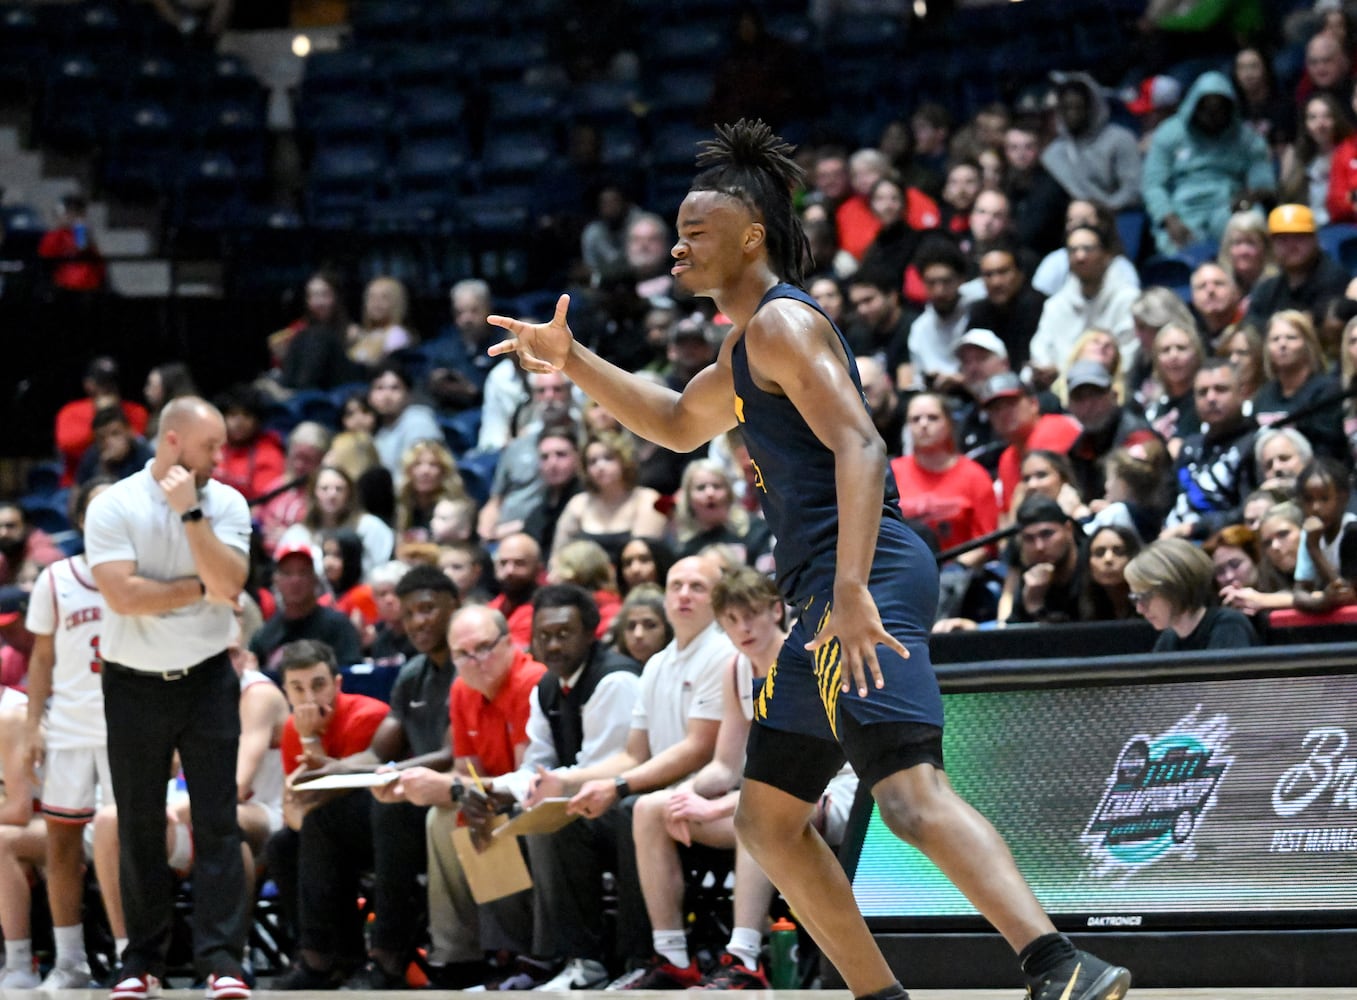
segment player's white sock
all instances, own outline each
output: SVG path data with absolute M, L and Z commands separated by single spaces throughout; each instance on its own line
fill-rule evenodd
M 122 957 L 129 944 L 129 938 L 125 937 L 115 938 L 115 957 L 121 962 Z
M 32 970 L 32 956 L 31 938 L 5 940 L 5 968 L 12 970 Z
M 676 967 L 686 968 L 691 964 L 686 944 L 686 936 L 683 930 L 653 930 L 652 934 L 655 951 Z
M 57 963 L 69 967 L 79 967 L 87 963 L 83 925 L 75 925 L 54 927 Z
M 749 971 L 754 971 L 758 969 L 762 938 L 760 931 L 752 928 L 736 927 L 732 930 L 731 938 L 725 949 L 740 959 Z

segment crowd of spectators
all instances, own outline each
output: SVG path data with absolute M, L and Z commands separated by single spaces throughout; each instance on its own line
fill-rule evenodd
M 677 844 L 728 848 L 746 700 L 785 626 L 768 582 L 777 553 L 759 509 L 760 476 L 735 431 L 687 455 L 640 440 L 559 373 L 524 373 L 513 355 L 493 359 L 495 291 L 475 277 L 452 284 L 443 331 L 416 329 L 403 283 L 386 275 L 368 282 L 351 322 L 342 278 L 320 269 L 305 282 L 303 315 L 268 337 L 271 367 L 215 396 L 228 432 L 216 476 L 245 494 L 256 520 L 255 551 L 236 655 L 280 685 L 294 711 L 273 743 L 289 779 L 271 835 L 251 838 L 276 883 L 299 946 L 297 964 L 274 988 L 387 988 L 403 984 L 416 949 L 428 942 L 427 973 L 436 985 L 595 987 L 632 968 L 632 985 L 677 988 L 704 980 L 673 915 Z M 1159 630 L 1161 651 L 1253 645 L 1258 617 L 1283 608 L 1322 615 L 1357 603 L 1357 514 L 1351 510 L 1351 472 L 1357 457 L 1357 254 L 1338 251 L 1357 202 L 1351 24 L 1337 3 L 1318 2 L 1294 94 L 1282 92 L 1251 38 L 1222 70 L 1148 75 L 1129 103 L 1086 72 L 1055 73 L 1040 100 L 986 105 L 966 123 L 927 102 L 884 128 L 875 146 L 802 145 L 807 180 L 796 199 L 814 256 L 806 287 L 840 328 L 889 453 L 905 516 L 937 551 L 943 580 L 936 629 L 954 631 L 1142 618 Z M 683 298 L 667 275 L 670 205 L 636 204 L 618 184 L 605 186 L 568 267 L 575 334 L 609 358 L 679 392 L 736 331 L 706 303 Z M 117 361 L 100 356 L 56 419 L 60 490 L 129 475 L 146 464 L 161 407 L 213 378 L 169 358 L 147 375 L 143 404 L 123 397 Z M 478 907 L 450 839 L 456 829 L 484 839 L 496 810 L 561 796 L 591 808 L 588 820 L 527 842 L 535 890 Z M 78 531 L 41 531 L 19 501 L 0 502 L 0 662 L 6 694 L 24 687 L 32 636 L 22 628 L 23 597 L 43 569 L 79 547 Z M 737 927 L 714 981 L 763 976 L 757 948 L 769 897 L 742 854 L 735 866 Z M 392 761 L 399 773 L 389 786 L 334 797 L 297 788 L 296 775 L 371 769 Z M 375 869 L 375 920 L 365 949 L 353 904 L 357 870 Z M 344 689 L 356 664 L 396 678 L 380 701 Z M 615 874 L 619 917 L 608 938 L 596 902 L 603 870 Z M 820 820 L 838 835 L 850 791 L 839 787 Z

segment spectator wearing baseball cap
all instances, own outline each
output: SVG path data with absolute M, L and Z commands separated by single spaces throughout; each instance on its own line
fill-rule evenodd
M 997 473 L 1003 491 L 999 499 L 1001 513 L 1008 512 L 1012 507 L 1019 483 L 1022 460 L 1030 450 L 1043 449 L 1065 453 L 1078 437 L 1082 429 L 1076 420 L 1064 414 L 1042 414 L 1034 389 L 1013 372 L 1005 372 L 992 377 L 984 384 L 980 399 L 997 437 L 1007 443 L 999 457 Z
M 972 328 L 958 341 L 955 351 L 960 367 L 961 376 L 968 399 L 953 408 L 960 452 L 980 464 L 992 477 L 996 477 L 1000 455 L 1007 443 L 996 435 L 982 402 L 987 381 L 998 374 L 1012 373 L 1011 358 L 1007 351 L 1007 346 L 993 330 Z M 1062 408 L 1059 401 L 1050 391 L 1039 391 L 1037 397 L 1040 413 L 1060 413 Z
M 1117 448 L 1141 443 L 1157 436 L 1143 415 L 1119 403 L 1114 389 L 1112 375 L 1102 363 L 1094 360 L 1079 360 L 1072 365 L 1066 376 L 1069 398 L 1069 412 L 1083 425 L 1083 430 L 1071 446 L 1068 454 L 1075 473 L 1077 487 L 1084 498 L 1102 497 L 1106 491 L 1103 458 Z
M 322 585 L 316 569 L 318 554 L 310 544 L 299 542 L 287 542 L 280 545 L 275 554 L 274 588 L 278 597 L 278 610 L 251 640 L 250 649 L 265 670 L 274 670 L 275 660 L 285 645 L 303 638 L 323 642 L 334 650 L 337 662 L 342 668 L 361 660 L 360 640 L 356 629 L 343 613 L 319 603 Z
M 1159 124 L 1175 113 L 1182 99 L 1182 86 L 1174 77 L 1160 74 L 1146 77 L 1134 92 L 1134 96 L 1125 102 L 1127 110 L 1139 119 L 1141 134 L 1139 146 L 1142 153 L 1146 152 L 1153 133 Z
M 1018 508 L 1015 521 L 1019 529 L 1018 544 L 1021 573 L 1007 623 L 1066 622 L 1079 620 L 1079 596 L 1082 589 L 1082 567 L 1085 561 L 1080 558 L 1080 532 L 1058 502 L 1044 495 L 1034 494 L 1024 499 Z
M 1263 330 L 1273 313 L 1290 309 L 1305 311 L 1313 319 L 1319 306 L 1329 298 L 1342 297 L 1349 279 L 1343 268 L 1323 251 L 1319 243 L 1313 212 L 1304 204 L 1282 204 L 1268 214 L 1268 228 L 1275 258 L 1281 273 L 1260 283 L 1253 292 L 1245 322 Z

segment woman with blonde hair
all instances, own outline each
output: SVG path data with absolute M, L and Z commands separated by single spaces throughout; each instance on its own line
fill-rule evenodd
M 1158 395 L 1158 387 L 1153 377 L 1154 341 L 1160 330 L 1171 323 L 1192 331 L 1197 327 L 1189 309 L 1174 290 L 1161 286 L 1153 286 L 1144 290 L 1132 305 L 1131 312 L 1139 346 L 1134 363 L 1127 374 L 1126 381 L 1129 395 L 1144 407 Z
M 1260 282 L 1280 272 L 1273 255 L 1270 235 L 1264 218 L 1260 213 L 1253 211 L 1240 211 L 1230 217 L 1223 232 L 1217 261 L 1233 275 L 1245 299 L 1245 309 L 1250 294 Z
M 1162 327 L 1154 338 L 1152 353 L 1152 375 L 1158 391 L 1145 405 L 1145 415 L 1156 432 L 1170 444 L 1170 452 L 1176 456 L 1182 437 L 1197 432 L 1200 423 L 1195 406 L 1194 379 L 1204 360 L 1204 347 L 1194 324 L 1185 326 L 1172 322 Z
M 430 540 L 430 521 L 439 501 L 465 499 L 467 494 L 453 455 L 443 442 L 431 439 L 414 442 L 403 454 L 397 494 L 395 528 L 403 540 L 420 541 Z
M 547 568 L 547 583 L 572 583 L 590 591 L 599 610 L 600 618 L 596 633 L 596 638 L 604 638 L 621 606 L 615 568 L 608 554 L 597 542 L 587 539 L 578 539 L 552 551 Z
M 1217 605 L 1213 560 L 1192 543 L 1180 538 L 1167 538 L 1153 542 L 1127 563 L 1124 573 L 1133 603 L 1147 621 L 1162 632 L 1153 648 L 1155 652 L 1190 651 L 1213 649 L 1247 648 L 1258 644 L 1257 636 L 1247 618 L 1238 610 Z
M 605 433 L 590 435 L 584 448 L 585 490 L 577 494 L 568 502 L 559 519 L 552 548 L 557 548 L 577 538 L 589 538 L 597 542 L 616 560 L 627 541 L 634 535 L 660 537 L 667 529 L 667 518 L 655 508 L 660 495 L 655 489 L 636 485 L 637 465 L 632 441 L 626 434 Z
M 1339 458 L 1346 452 L 1347 444 L 1342 428 L 1342 406 L 1338 398 L 1340 385 L 1337 377 L 1326 372 L 1326 361 L 1313 323 L 1307 314 L 1298 310 L 1281 310 L 1269 318 L 1265 338 L 1265 374 L 1268 380 L 1254 397 L 1254 416 L 1263 427 L 1299 411 L 1307 411 L 1290 423 L 1308 439 L 1316 454 Z M 1322 400 L 1332 400 L 1328 405 L 1315 405 Z
M 771 535 L 763 519 L 753 518 L 736 502 L 733 485 L 724 467 L 713 459 L 697 459 L 690 462 L 684 470 L 676 499 L 673 523 L 676 557 L 681 558 L 697 554 L 708 545 L 723 544 L 734 547 L 747 565 L 758 566 L 761 559 L 771 554 Z
M 1241 325 L 1220 341 L 1216 351 L 1217 355 L 1228 359 L 1238 373 L 1240 394 L 1246 399 L 1245 414 L 1250 415 L 1252 411 L 1252 399 L 1264 382 L 1265 374 L 1265 351 L 1262 337 L 1253 325 Z
M 352 361 L 365 365 L 376 365 L 393 352 L 414 345 L 418 339 L 405 325 L 409 299 L 404 286 L 394 278 L 382 276 L 373 279 L 365 289 L 361 327 L 350 329 L 348 355 Z
M 1295 606 L 1294 576 L 1299 553 L 1304 514 L 1296 503 L 1286 502 L 1273 507 L 1262 517 L 1257 534 L 1261 558 L 1257 565 L 1256 579 L 1251 585 L 1243 581 L 1225 585 L 1220 592 L 1221 602 L 1248 615 L 1283 608 L 1291 608 Z
M 279 542 L 280 547 L 295 543 L 305 544 L 312 547 L 317 556 L 323 551 L 323 540 L 325 532 L 348 528 L 357 533 L 363 544 L 363 574 L 369 574 L 373 568 L 390 560 L 394 549 L 395 537 L 390 527 L 363 507 L 353 480 L 340 468 L 326 464 L 318 471 L 308 497 L 306 513 L 301 521 L 285 531 Z M 323 566 L 317 557 L 317 573 L 323 576 Z
M 1109 331 L 1099 328 L 1088 328 L 1075 342 L 1062 368 L 1060 376 L 1049 390 L 1060 399 L 1062 404 L 1068 404 L 1068 388 L 1066 378 L 1073 365 L 1080 360 L 1091 360 L 1102 364 L 1111 377 L 1113 390 L 1119 404 L 1124 402 L 1126 397 L 1126 387 L 1122 378 L 1122 359 L 1118 342 Z

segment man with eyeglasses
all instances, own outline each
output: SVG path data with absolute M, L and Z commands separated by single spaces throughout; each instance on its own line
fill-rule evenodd
M 273 989 L 292 990 L 349 989 L 372 990 L 404 988 L 406 968 L 420 939 L 415 917 L 422 909 L 424 891 L 417 880 L 425 871 L 425 809 L 378 789 L 373 795 L 346 795 L 311 810 L 301 825 L 299 850 L 300 956 L 296 968 L 273 981 Z M 449 649 L 448 624 L 459 602 L 454 583 L 434 566 L 416 566 L 396 584 L 407 635 L 419 654 L 405 664 L 391 689 L 389 715 L 380 723 L 368 749 L 312 770 L 306 776 L 373 771 L 387 761 L 398 769 L 425 767 L 435 771 L 448 771 L 454 762 L 448 736 L 450 691 L 455 671 Z M 369 867 L 374 873 L 370 956 L 345 982 L 340 963 L 352 938 L 358 875 Z M 299 777 L 293 781 L 295 796 L 307 794 Z
M 1090 328 L 1108 330 L 1120 344 L 1123 369 L 1129 370 L 1138 346 L 1131 309 L 1139 293 L 1135 287 L 1109 280 L 1108 272 L 1112 262 L 1112 234 L 1100 224 L 1078 225 L 1067 232 L 1066 245 L 1070 262 L 1070 278 L 1045 304 L 1039 325 L 1030 345 L 1030 364 L 1034 381 L 1043 389 L 1056 379 L 1079 337 Z
M 502 951 L 517 954 L 529 951 L 532 933 L 532 895 L 526 890 L 478 907 L 452 843 L 454 828 L 470 820 L 474 830 L 484 831 L 489 810 L 475 795 L 485 792 L 484 783 L 517 770 L 527 749 L 531 693 L 547 669 L 511 642 L 505 617 L 487 606 L 471 605 L 455 613 L 448 627 L 448 652 L 458 674 L 451 688 L 449 711 L 453 764 L 451 773 L 424 767 L 403 768 L 399 781 L 378 794 L 383 801 L 401 801 L 429 808 L 426 837 L 432 981 L 437 988 L 462 989 L 484 978 L 484 953 Z

